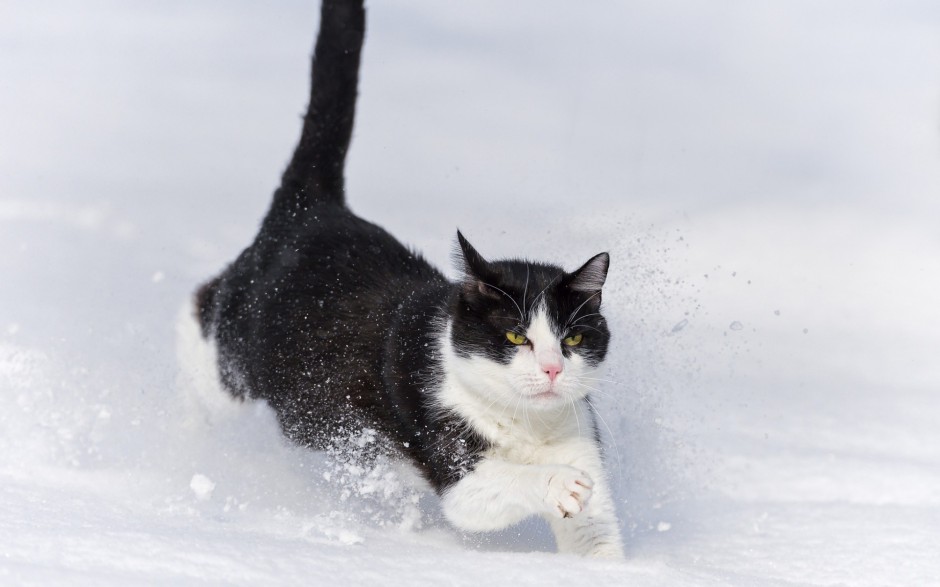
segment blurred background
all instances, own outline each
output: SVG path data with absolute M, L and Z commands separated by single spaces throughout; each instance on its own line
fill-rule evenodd
M 940 5 L 933 1 L 647 2 L 482 1 L 462 3 L 405 0 L 370 3 L 356 128 L 346 170 L 351 209 L 382 226 L 447 271 L 458 226 L 485 256 L 551 260 L 571 269 L 601 250 L 611 251 L 612 267 L 604 303 L 615 333 L 607 384 L 597 399 L 632 565 L 655 565 L 636 576 L 670 581 L 916 583 L 940 577 L 930 545 L 940 530 L 940 45 Z M 138 517 L 180 528 L 194 524 L 209 538 L 188 548 L 209 548 L 218 519 L 263 536 L 316 538 L 331 546 L 353 535 L 389 548 L 389 534 L 349 522 L 322 522 L 336 505 L 297 462 L 317 466 L 314 458 L 283 446 L 263 408 L 238 416 L 226 426 L 184 427 L 173 326 L 189 294 L 250 243 L 300 131 L 318 11 L 315 2 L 15 1 L 0 5 L 0 455 L 7 523 L 32 550 L 12 551 L 13 531 L 0 531 L 0 570 L 34 580 L 50 525 L 78 509 L 74 502 L 121 494 Z M 488 541 L 461 537 L 433 523 L 414 540 L 457 556 L 458 548 L 551 549 L 535 525 Z M 188 485 L 196 472 L 212 478 L 226 496 L 201 501 Z M 123 523 L 105 513 L 58 527 L 59 535 Z M 76 573 L 66 543 L 43 559 L 48 572 Z M 43 512 L 23 495 L 46 495 L 62 509 Z M 107 578 L 119 559 L 101 559 L 97 568 Z

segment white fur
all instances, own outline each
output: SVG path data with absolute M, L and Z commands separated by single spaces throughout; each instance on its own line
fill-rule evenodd
M 560 355 L 562 333 L 556 332 L 542 308 L 538 309 L 526 334 L 533 347 L 520 345 L 508 366 L 477 356 L 467 358 L 456 355 L 450 341 L 450 324 L 446 327 L 440 341 L 444 376 L 439 398 L 439 408 L 455 412 L 492 446 L 469 474 L 449 488 L 442 497 L 444 514 L 453 525 L 472 532 L 501 529 L 536 513 L 549 519 L 560 552 L 622 558 L 622 541 L 610 490 L 593 432 L 590 409 L 585 402 L 585 389 L 577 380 L 592 370 L 576 352 L 563 360 L 563 368 L 553 384 L 541 367 L 547 354 L 554 360 L 553 350 Z
M 178 376 L 177 387 L 181 394 L 188 426 L 196 426 L 211 424 L 213 420 L 227 419 L 238 413 L 242 404 L 234 399 L 230 393 L 223 389 L 219 373 L 217 347 L 214 339 L 204 337 L 196 317 L 195 303 L 189 301 L 179 311 L 176 323 L 177 349 L 177 359 L 181 369 Z

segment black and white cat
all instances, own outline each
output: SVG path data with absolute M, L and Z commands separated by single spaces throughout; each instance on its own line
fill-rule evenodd
M 602 252 L 571 273 L 553 265 L 517 260 L 488 262 L 457 232 L 462 278 L 455 284 L 377 225 L 355 216 L 344 204 L 344 162 L 352 131 L 365 15 L 361 0 L 324 0 L 312 71 L 312 91 L 300 141 L 254 242 L 229 267 L 197 292 L 195 313 L 203 336 L 216 349 L 220 381 L 235 397 L 263 399 L 272 406 L 287 437 L 313 449 L 326 449 L 365 430 L 378 431 L 385 449 L 414 464 L 441 497 L 444 516 L 458 528 L 471 531 L 498 530 L 535 514 L 548 518 L 560 551 L 595 556 L 622 557 L 622 543 L 587 395 L 596 380 L 590 377 L 608 352 L 609 332 L 599 307 L 610 258 Z

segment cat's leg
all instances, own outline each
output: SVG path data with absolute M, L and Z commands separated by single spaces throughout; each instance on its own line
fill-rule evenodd
M 623 558 L 623 544 L 611 490 L 597 445 L 592 441 L 579 439 L 560 445 L 540 455 L 542 459 L 570 463 L 574 468 L 587 472 L 593 482 L 591 498 L 583 512 L 576 516 L 559 517 L 552 515 L 545 516 L 553 530 L 559 552 L 570 553 L 596 557 Z
M 444 492 L 442 500 L 443 511 L 448 520 L 457 527 L 469 531 L 490 531 L 504 528 L 534 514 L 559 517 L 576 517 L 582 513 L 592 495 L 593 480 L 587 473 L 574 467 L 558 464 L 521 464 L 490 457 L 482 459 L 471 472 Z
M 445 517 L 458 528 L 469 531 L 488 531 L 502 529 L 536 513 L 548 519 L 554 533 L 559 552 L 610 558 L 622 558 L 622 541 L 611 494 L 596 450 L 585 456 L 582 449 L 579 461 L 586 466 L 555 464 L 521 464 L 494 458 L 483 458 L 473 471 L 445 491 L 442 502 Z M 571 450 L 561 450 L 557 458 L 570 457 Z
M 176 324 L 177 346 L 177 357 L 180 368 L 177 377 L 177 388 L 181 396 L 181 403 L 184 407 L 185 422 L 189 426 L 201 426 L 242 412 L 241 406 L 222 385 L 218 365 L 218 348 L 213 340 L 204 336 L 196 317 L 197 309 L 189 301 L 179 311 Z
M 590 503 L 580 515 L 569 517 L 546 516 L 554 534 L 559 552 L 618 559 L 623 558 L 623 545 L 619 526 L 606 480 L 599 478 L 595 483 Z

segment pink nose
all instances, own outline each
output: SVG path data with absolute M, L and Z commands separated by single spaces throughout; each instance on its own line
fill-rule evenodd
M 547 365 L 542 365 L 541 368 L 543 372 L 547 374 L 552 383 L 556 378 L 562 371 L 562 364 L 549 364 Z

